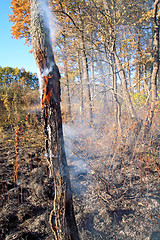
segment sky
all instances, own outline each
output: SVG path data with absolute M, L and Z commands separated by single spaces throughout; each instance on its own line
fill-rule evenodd
M 37 72 L 37 68 L 34 59 L 33 54 L 29 54 L 30 49 L 31 48 L 26 45 L 24 45 L 24 39 L 17 40 L 12 38 L 11 35 L 11 30 L 12 24 L 13 23 L 9 22 L 9 18 L 8 15 L 12 13 L 9 7 L 11 6 L 11 0 L 1 0 L 0 17 L 0 26 L 1 31 L 0 44 L 0 66 L 3 67 L 7 67 L 5 66 L 16 68 L 16 67 L 20 69 L 23 68 L 27 71 L 29 71 L 35 73 Z

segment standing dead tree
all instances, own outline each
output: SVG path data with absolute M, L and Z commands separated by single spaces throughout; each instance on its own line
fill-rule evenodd
M 55 239 L 63 240 L 66 239 L 78 240 L 79 238 L 74 214 L 72 196 L 69 172 L 65 154 L 62 126 L 62 121 L 60 103 L 60 74 L 57 66 L 55 63 L 51 40 L 49 27 L 48 10 L 49 12 L 48 4 L 48 0 L 31 0 L 31 30 L 30 28 L 33 50 L 35 59 L 39 72 L 40 83 L 42 94 L 41 102 L 43 114 L 43 119 L 45 142 L 45 146 L 49 167 L 50 177 L 53 178 L 54 194 L 54 200 L 53 209 L 50 215 L 50 222 L 54 235 Z

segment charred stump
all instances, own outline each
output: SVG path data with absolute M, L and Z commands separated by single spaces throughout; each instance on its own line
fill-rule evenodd
M 41 92 L 41 101 L 45 141 L 45 147 L 49 169 L 50 177 L 53 178 L 54 194 L 54 200 L 53 209 L 50 215 L 50 223 L 55 239 L 63 240 L 66 239 L 71 239 L 75 240 L 79 239 L 74 213 L 70 180 L 69 171 L 66 159 L 62 127 L 62 122 L 60 102 L 60 74 L 57 66 L 55 63 L 50 34 L 48 16 L 48 0 L 31 0 L 31 34 L 34 57 L 39 71 L 39 75 Z

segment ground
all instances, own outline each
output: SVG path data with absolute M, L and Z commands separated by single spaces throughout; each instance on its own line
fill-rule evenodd
M 110 144 L 110 148 L 104 137 L 104 129 L 84 128 L 80 129 L 77 125 L 64 125 L 65 144 L 68 164 L 70 169 L 75 214 L 81 240 L 95 239 L 140 240 L 160 240 L 160 193 L 159 174 L 160 162 L 159 158 L 160 140 L 160 136 L 156 133 L 153 138 L 144 144 L 141 141 L 141 147 L 134 147 L 129 143 L 114 146 Z M 32 131 L 30 129 L 30 134 L 26 135 L 27 127 L 23 125 L 18 131 L 18 140 L 16 140 L 17 134 L 15 128 L 9 127 L 4 129 L 1 133 L 0 151 L 1 197 L 0 227 L 1 231 L 0 239 L 8 240 L 11 239 L 44 239 L 49 240 L 54 238 L 48 222 L 49 217 L 53 204 L 52 179 L 49 179 L 48 170 L 43 147 L 43 138 L 37 141 L 38 135 L 31 135 Z M 96 135 L 98 131 L 98 139 Z M 153 149 L 149 151 L 146 149 Z

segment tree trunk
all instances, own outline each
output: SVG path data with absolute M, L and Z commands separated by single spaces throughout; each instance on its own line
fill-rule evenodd
M 103 88 L 103 106 L 102 110 L 103 108 L 103 113 L 106 114 L 108 109 L 107 101 L 106 86 L 106 82 L 104 70 L 103 65 L 101 61 L 98 61 L 98 67 L 100 71 L 100 75 L 101 81 Z
M 94 110 L 94 105 L 95 89 L 95 73 L 94 58 L 94 52 L 92 40 L 93 38 L 93 34 L 91 31 L 90 36 L 90 56 L 91 54 L 90 64 L 91 80 L 92 97 L 92 106 Z M 92 15 L 91 17 L 91 22 L 92 20 Z
M 50 177 L 53 178 L 54 196 L 54 200 L 53 209 L 50 215 L 50 223 L 55 239 L 63 240 L 67 239 L 78 240 L 79 238 L 74 214 L 71 188 L 69 172 L 65 154 L 62 127 L 62 121 L 60 103 L 60 76 L 58 68 L 55 63 L 54 58 L 51 41 L 50 35 L 49 26 L 47 22 L 47 12 L 44 11 L 48 8 L 48 2 L 41 0 L 31 0 L 31 35 L 34 55 L 37 66 L 39 70 L 39 76 L 41 84 L 42 94 L 42 99 L 41 103 L 43 111 L 43 117 L 45 141 L 45 146 L 49 165 Z
M 137 62 L 138 60 L 137 69 L 137 92 L 140 93 L 140 76 L 141 78 L 140 74 L 141 76 L 140 71 L 140 61 L 141 57 L 140 44 L 140 28 L 138 25 L 138 34 L 137 49 Z
M 117 68 L 119 72 L 122 84 L 123 95 L 124 101 L 125 99 L 126 106 L 131 117 L 133 119 L 138 123 L 138 120 L 134 109 L 132 104 L 129 92 L 127 87 L 127 83 L 124 70 L 120 61 L 117 55 L 116 50 L 114 50 L 115 62 L 117 66 Z
M 90 54 L 92 54 L 91 61 L 91 66 L 90 64 L 91 68 L 91 79 L 92 93 L 92 106 L 94 109 L 94 103 L 95 89 L 95 82 L 94 69 L 93 54 L 93 52 Z M 93 51 L 92 49 L 90 50 Z
M 118 125 L 118 133 L 120 137 L 121 133 L 121 104 L 118 99 L 117 94 L 117 83 L 116 68 L 114 54 L 111 54 L 111 58 L 109 59 L 111 59 L 110 64 L 111 68 L 112 84 L 113 90 L 112 92 L 115 103 L 114 106 L 114 111 L 116 122 L 117 127 Z
M 65 71 L 65 75 L 67 86 L 67 100 L 68 112 L 68 116 L 70 121 L 73 122 L 72 119 L 71 103 L 70 92 L 70 87 L 69 83 L 68 70 L 67 57 L 64 61 Z
M 144 93 L 148 98 L 149 95 L 149 89 L 146 79 L 146 66 L 144 63 L 143 68 L 143 81 Z
M 137 67 L 137 92 L 140 93 L 140 64 L 138 64 Z
M 160 20 L 160 9 L 158 12 L 158 5 L 160 2 L 160 0 L 156 0 L 154 4 L 153 15 L 154 23 L 154 27 L 153 44 L 153 54 L 154 58 L 152 74 L 151 79 L 151 91 L 152 97 L 151 101 L 150 114 L 146 121 L 147 123 L 146 125 L 148 129 L 149 130 L 152 124 L 154 115 L 155 108 L 155 104 L 157 97 L 157 76 L 159 68 L 159 38 Z
M 80 84 L 80 113 L 82 121 L 83 123 L 83 116 L 82 116 L 84 109 L 84 100 L 83 91 L 83 87 L 82 72 L 82 68 L 81 63 L 79 49 L 78 52 L 78 68 L 79 72 Z
M 72 119 L 71 103 L 70 92 L 70 87 L 68 73 L 68 63 L 67 52 L 66 48 L 67 50 L 65 35 L 63 35 L 64 41 L 64 45 L 65 49 L 63 53 L 64 55 L 64 63 L 65 77 L 67 89 L 67 102 L 68 112 L 68 116 L 70 121 L 73 122 Z
M 127 63 L 127 67 L 128 77 L 129 91 L 131 93 L 132 93 L 132 89 L 131 80 L 131 73 L 129 59 L 129 57 L 128 50 L 129 52 L 128 48 L 126 53 Z
M 93 109 L 91 95 L 90 85 L 89 78 L 88 60 L 87 59 L 85 46 L 83 34 L 81 35 L 82 45 L 82 54 L 83 68 L 84 80 L 87 86 L 87 91 L 88 99 L 89 109 L 90 123 L 94 122 L 93 121 Z

